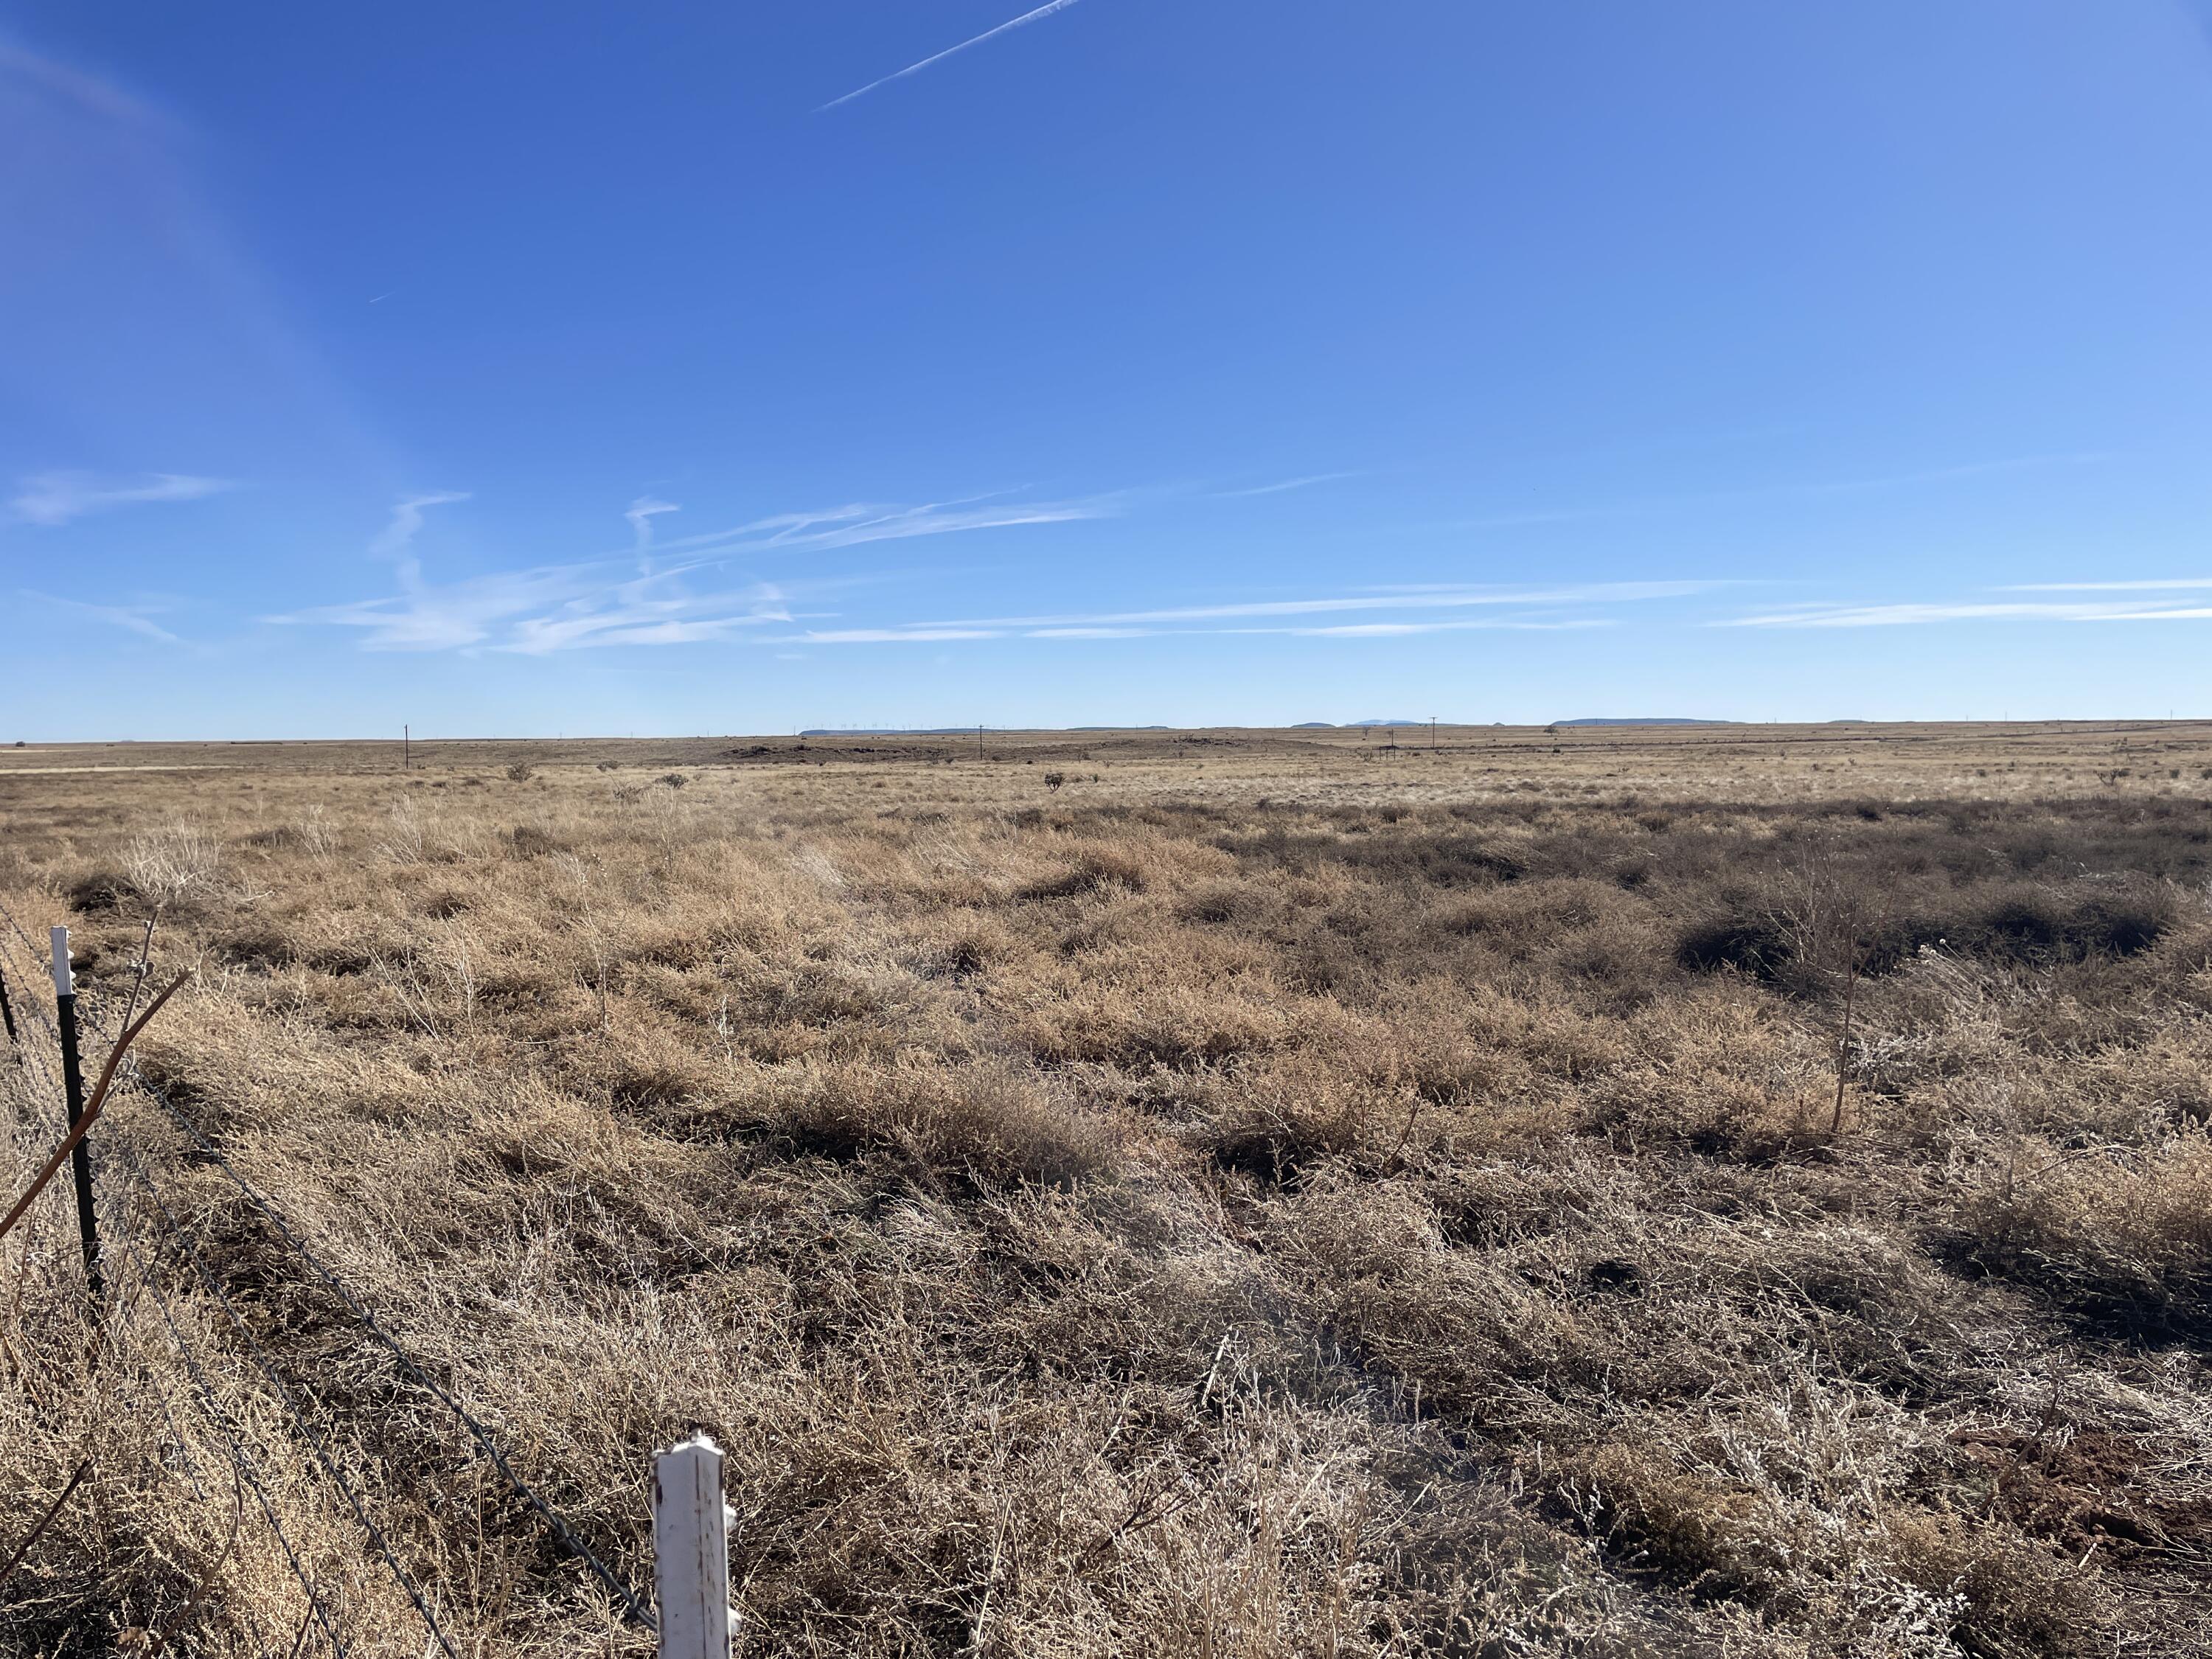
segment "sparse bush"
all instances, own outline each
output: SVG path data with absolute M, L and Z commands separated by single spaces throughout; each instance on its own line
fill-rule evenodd
M 72 908 L 87 915 L 137 910 L 149 902 L 126 871 L 105 867 L 94 869 L 69 881 L 63 892 Z
M 220 848 L 214 836 L 195 825 L 181 822 L 135 838 L 126 848 L 125 862 L 131 887 L 148 903 L 162 911 L 204 899 L 213 894 L 221 869 Z
M 1036 900 L 1073 897 L 1117 888 L 1140 893 L 1146 885 L 1142 867 L 1125 855 L 1105 848 L 1084 852 L 1063 873 L 1033 883 L 1021 890 L 1023 898 Z
M 536 768 L 527 761 L 518 760 L 508 764 L 505 769 L 504 775 L 511 781 L 520 783 L 531 781 L 537 775 Z
M 538 825 L 523 824 L 515 826 L 509 831 L 508 841 L 514 857 L 526 859 L 541 857 L 564 850 L 563 844 L 548 830 Z

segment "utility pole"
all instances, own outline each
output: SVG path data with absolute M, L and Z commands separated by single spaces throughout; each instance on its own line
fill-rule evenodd
M 1432 753 L 1436 751 L 1437 747 L 1437 717 L 1431 715 L 1431 750 Z
M 403 724 L 403 770 L 411 769 L 411 726 Z
M 979 762 L 986 761 L 987 757 L 984 749 L 984 726 L 980 722 L 977 730 L 978 755 Z

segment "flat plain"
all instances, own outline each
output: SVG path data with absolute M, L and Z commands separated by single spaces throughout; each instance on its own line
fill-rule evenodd
M 646 1493 L 652 1450 L 700 1429 L 725 1446 L 744 1654 L 2174 1656 L 2212 1652 L 2212 724 L 1045 732 L 412 744 L 278 744 L 42 745 L 0 751 L 1 933 L 22 1041 L 0 1077 L 0 1200 L 23 1189 L 58 1140 L 45 929 L 70 926 L 95 1070 L 124 1006 L 191 968 L 91 1136 L 110 1286 L 93 1313 L 65 1178 L 0 1243 L 0 1558 L 36 1533 L 0 1595 L 0 1648 L 26 1654 L 436 1651 L 388 1549 L 459 1654 L 651 1651 L 428 1390 L 371 1336 L 246 1192 L 281 1217 L 623 1583 L 652 1584 Z

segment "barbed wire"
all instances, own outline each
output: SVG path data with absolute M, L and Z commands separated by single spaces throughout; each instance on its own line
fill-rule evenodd
M 139 1285 L 148 1290 L 198 1394 L 204 1413 L 220 1431 L 229 1450 L 232 1465 L 254 1492 L 258 1505 L 290 1568 L 308 1599 L 313 1623 L 319 1626 L 338 1659 L 347 1659 L 350 1650 L 332 1625 L 327 1607 L 286 1533 L 258 1469 L 218 1404 L 206 1372 L 176 1320 L 170 1301 L 136 1249 L 127 1231 L 116 1241 Z
M 145 1076 L 135 1055 L 125 1054 L 117 1077 L 154 1103 L 233 1184 L 292 1250 L 344 1305 L 360 1328 L 370 1334 L 394 1357 L 404 1375 L 425 1389 L 453 1414 L 514 1492 L 532 1511 L 564 1551 L 585 1567 L 616 1600 L 627 1620 L 647 1631 L 658 1632 L 658 1621 L 643 1602 L 530 1485 L 516 1474 L 485 1427 L 417 1362 L 336 1273 L 301 1238 L 289 1223 L 176 1105 L 164 1087 Z M 100 1014 L 106 1000 L 96 987 L 82 986 L 76 998 L 94 1034 L 112 1042 L 114 1033 L 105 1029 Z M 0 915 L 34 963 L 39 959 L 37 945 L 4 904 L 0 904 Z M 58 1042 L 56 1026 L 34 1003 L 32 1010 Z M 208 1285 L 234 1315 L 210 1278 Z
M 424 1622 L 432 1638 L 450 1659 L 460 1659 L 414 1578 L 398 1559 L 385 1533 L 368 1513 L 359 1494 L 340 1473 L 322 1441 L 305 1417 L 266 1351 L 206 1265 L 144 1166 L 125 1142 L 111 1137 L 111 1143 L 165 1220 L 167 1239 L 182 1250 L 195 1274 L 223 1310 L 321 1469 L 335 1486 Z

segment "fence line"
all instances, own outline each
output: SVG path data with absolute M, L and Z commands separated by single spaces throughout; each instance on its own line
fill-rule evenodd
M 280 1212 L 140 1068 L 135 1056 L 125 1054 L 117 1079 L 156 1104 L 210 1162 L 221 1170 L 296 1255 L 343 1304 L 355 1322 L 391 1352 L 403 1371 L 452 1413 L 513 1492 L 532 1510 L 567 1554 L 582 1564 L 615 1599 L 627 1621 L 651 1632 L 659 1628 L 653 1612 L 510 1465 L 483 1425 L 421 1365 L 301 1237 Z M 267 1355 L 189 1240 L 153 1179 L 112 1123 L 103 1143 L 118 1152 L 167 1222 L 167 1237 L 189 1255 L 194 1272 L 230 1318 L 328 1478 L 335 1484 L 448 1659 L 459 1659 L 421 1591 L 311 1428 Z M 164 1323 L 190 1371 L 205 1412 L 224 1435 L 235 1470 L 243 1475 L 310 1602 L 311 1615 L 341 1658 L 349 1651 L 331 1624 L 327 1609 L 277 1520 L 265 1486 L 214 1398 L 213 1391 L 135 1242 L 126 1219 L 118 1236 L 139 1285 L 152 1291 Z M 17 1056 L 35 1064 L 45 1084 L 55 1087 L 52 1068 L 14 1026 L 14 987 L 0 975 L 0 1001 L 7 1005 Z M 36 944 L 3 903 L 0 915 L 35 967 L 39 960 Z M 81 1006 L 94 1034 L 113 1042 L 96 1012 L 105 1000 L 93 992 Z M 62 1032 L 34 1000 L 22 1007 L 59 1046 Z M 161 1413 L 188 1459 L 190 1455 L 164 1401 Z
M 338 1659 L 345 1659 L 350 1651 L 332 1625 L 323 1599 L 283 1528 L 269 1492 L 253 1461 L 219 1405 L 201 1363 L 175 1319 L 168 1297 L 160 1286 L 127 1232 L 121 1245 L 139 1286 L 151 1292 L 156 1310 L 186 1366 L 205 1414 L 222 1434 L 229 1451 L 233 1468 L 252 1488 L 258 1505 L 290 1568 L 308 1598 L 312 1623 L 320 1626 Z
M 185 1254 L 197 1277 L 218 1302 L 249 1350 L 256 1365 L 268 1381 L 323 1472 L 342 1494 L 353 1514 L 414 1606 L 437 1644 L 450 1659 L 459 1659 L 415 1579 L 396 1557 L 385 1534 L 368 1511 L 360 1497 L 335 1465 L 321 1439 L 307 1421 L 291 1392 L 278 1375 L 267 1352 L 206 1266 L 152 1179 L 127 1148 L 117 1143 L 126 1166 L 135 1173 L 167 1224 L 168 1236 Z
M 143 1095 L 155 1102 L 209 1160 L 226 1176 L 292 1249 L 343 1304 L 359 1327 L 375 1337 L 393 1355 L 406 1375 L 438 1399 L 465 1429 L 516 1495 L 532 1509 L 573 1558 L 580 1560 L 623 1604 L 626 1616 L 644 1629 L 659 1629 L 653 1613 L 512 1468 L 483 1425 L 405 1350 L 352 1291 L 301 1238 L 280 1212 L 168 1097 L 165 1089 L 144 1077 L 133 1057 L 127 1055 L 121 1070 Z

